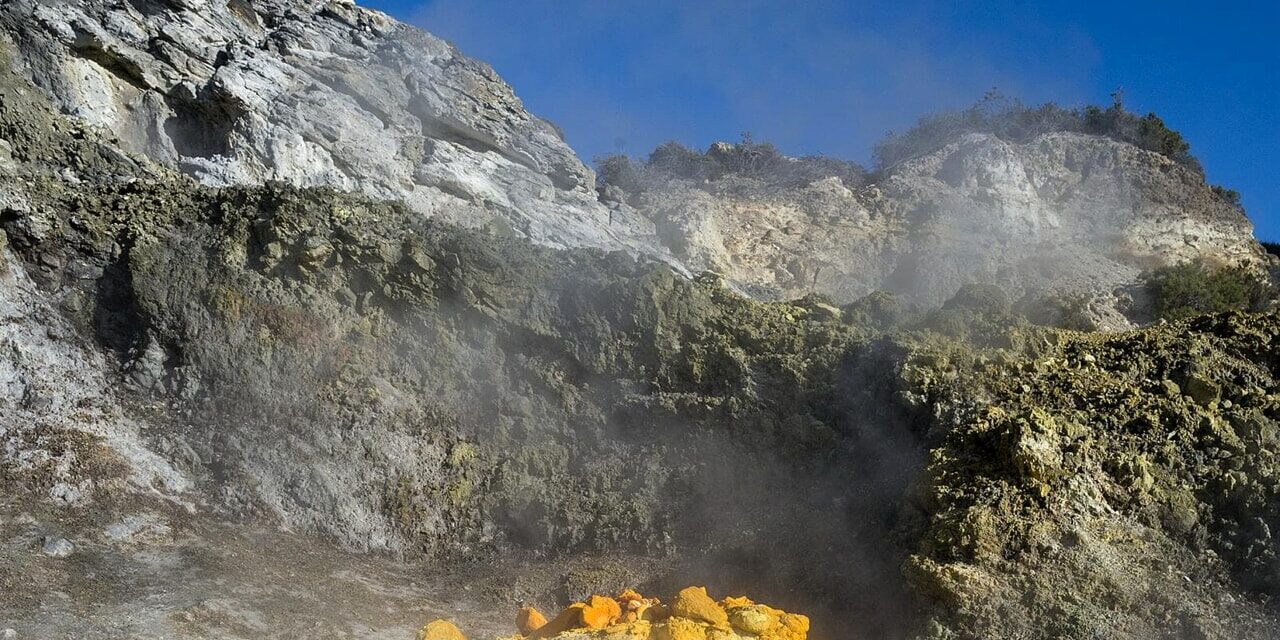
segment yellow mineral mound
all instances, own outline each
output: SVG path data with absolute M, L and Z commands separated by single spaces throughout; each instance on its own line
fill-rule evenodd
M 729 622 L 727 613 L 724 607 L 713 600 L 707 593 L 705 587 L 687 587 L 679 592 L 671 605 L 671 616 L 678 618 L 683 618 L 708 624 L 714 627 L 727 628 Z
M 527 636 L 540 629 L 546 625 L 548 621 L 536 608 L 530 607 L 523 607 L 517 615 L 516 627 L 521 635 Z
M 616 598 L 599 595 L 569 605 L 549 622 L 533 608 L 522 609 L 516 619 L 520 634 L 505 640 L 806 640 L 809 629 L 809 618 L 756 603 L 745 597 L 730 597 L 718 602 L 711 598 L 704 587 L 689 587 L 679 592 L 668 608 L 656 598 L 647 598 L 632 590 L 623 591 Z M 452 636 L 439 636 L 451 640 L 458 640 Z
M 437 620 L 427 624 L 424 628 L 419 631 L 417 640 L 467 640 L 462 633 L 456 626 L 449 622 L 444 620 Z
M 657 598 L 646 598 L 633 590 L 627 589 L 620 594 L 617 599 L 622 609 L 622 616 L 621 621 L 628 623 L 643 620 L 651 621 L 657 618 L 665 618 L 669 614 Z

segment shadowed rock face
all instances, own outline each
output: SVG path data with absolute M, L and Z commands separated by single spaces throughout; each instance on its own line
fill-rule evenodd
M 126 517 L 148 518 L 176 531 L 184 509 L 226 519 L 246 518 L 323 536 L 351 549 L 479 561 L 534 553 L 574 567 L 577 554 L 630 552 L 661 559 L 687 548 L 682 564 L 700 574 L 756 581 L 761 592 L 853 593 L 896 565 L 894 555 L 827 572 L 806 548 L 871 548 L 885 539 L 881 531 L 845 541 L 848 525 L 867 510 L 844 504 L 838 490 L 860 472 L 840 461 L 842 362 L 858 342 L 853 327 L 805 305 L 762 303 L 680 276 L 662 264 L 594 250 L 559 251 L 424 219 L 403 205 L 325 190 L 280 186 L 208 188 L 183 175 L 123 155 L 97 133 L 57 115 L 38 93 L 9 73 L 0 75 L 0 137 L 15 149 L 0 165 L 4 332 L 0 468 L 6 511 L 68 509 L 62 537 L 80 541 Z M 37 625 L 39 606 L 9 587 L 25 569 L 16 543 L 0 553 L 0 583 L 22 623 Z M 792 546 L 761 556 L 746 541 L 762 533 Z M 859 614 L 899 620 L 867 602 Z M 763 577 L 804 576 L 796 582 Z
M 298 186 L 327 186 L 405 202 L 414 210 L 466 226 L 491 226 L 500 232 L 514 231 L 550 246 L 627 246 L 646 230 L 610 214 L 596 202 L 593 172 L 582 164 L 552 125 L 527 113 L 512 91 L 489 66 L 465 57 L 446 41 L 350 3 L 314 1 L 220 2 L 153 0 L 130 2 L 19 0 L 0 7 L 0 23 L 23 52 L 20 64 L 61 110 L 114 133 L 124 148 L 181 169 L 209 185 L 254 184 L 275 180 Z

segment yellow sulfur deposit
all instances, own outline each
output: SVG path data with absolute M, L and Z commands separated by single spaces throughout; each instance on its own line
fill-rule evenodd
M 620 605 L 615 599 L 606 596 L 594 595 L 588 599 L 587 606 L 583 611 L 583 620 L 588 628 L 601 629 L 620 622 L 622 611 Z
M 628 623 L 638 622 L 642 620 L 651 621 L 657 618 L 665 618 L 669 614 L 657 598 L 646 598 L 633 590 L 626 589 L 617 597 L 622 609 L 621 622 Z
M 444 620 L 436 620 L 426 625 L 418 634 L 417 640 L 467 640 L 462 633 L 456 626 L 449 622 Z
M 707 593 L 705 587 L 687 587 L 679 592 L 671 606 L 671 615 L 676 618 L 682 618 L 710 625 L 714 627 L 727 628 L 729 624 L 729 620 L 725 607 L 711 599 Z
M 632 590 L 626 590 L 614 597 L 598 595 L 570 605 L 549 621 L 533 608 L 527 606 L 516 615 L 519 634 L 503 640 L 807 640 L 809 621 L 806 616 L 789 613 L 755 602 L 745 597 L 729 597 L 718 602 L 711 598 L 704 587 L 689 587 L 679 592 L 668 607 L 655 598 L 647 598 Z M 462 635 L 426 635 L 433 625 L 444 624 L 456 634 L 456 627 L 438 620 L 423 630 L 419 640 L 462 640 Z
M 546 625 L 548 621 L 536 608 L 530 607 L 523 607 L 517 615 L 517 629 L 522 635 L 527 636 L 540 629 Z

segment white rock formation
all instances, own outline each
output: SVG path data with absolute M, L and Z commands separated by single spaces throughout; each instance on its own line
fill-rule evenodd
M 105 476 L 121 485 L 114 488 L 180 502 L 193 485 L 190 479 L 149 447 L 142 432 L 146 428 L 125 410 L 114 387 L 114 368 L 102 353 L 82 346 L 75 329 L 30 278 L 8 247 L 0 240 L 0 481 L 8 476 L 40 479 L 36 490 L 47 495 L 50 502 L 60 506 L 81 506 L 93 500 Z
M 316 0 L 152 0 L 141 2 L 14 0 L 0 5 L 0 26 L 19 47 L 26 73 L 63 111 L 115 133 L 125 148 L 186 171 L 211 186 L 275 181 L 364 192 L 378 198 L 401 199 L 420 212 L 464 225 L 521 233 L 544 245 L 619 248 L 644 244 L 652 231 L 640 222 L 613 216 L 596 201 L 594 174 L 576 156 L 552 125 L 531 115 L 489 66 L 465 57 L 446 41 L 349 2 Z
M 20 49 L 25 73 L 65 112 L 114 132 L 122 146 L 218 186 L 273 181 L 353 191 L 403 201 L 425 215 L 502 234 L 517 233 L 547 246 L 628 249 L 695 270 L 717 270 L 741 290 L 762 297 L 790 298 L 816 290 L 847 302 L 875 290 L 889 290 L 926 305 L 936 305 L 969 281 L 995 282 L 1016 294 L 1056 288 L 1107 295 L 1148 267 L 1203 256 L 1222 262 L 1266 262 L 1243 213 L 1214 194 L 1199 174 L 1154 153 L 1105 138 L 1057 132 L 1020 145 L 977 133 L 895 168 L 881 184 L 852 191 L 835 178 L 788 190 L 731 178 L 709 186 L 675 181 L 651 191 L 635 206 L 599 204 L 592 172 L 577 158 L 552 125 L 531 115 L 489 66 L 465 57 L 445 41 L 376 12 L 337 0 L 76 0 L 12 0 L 0 6 L 0 28 Z
M 1262 265 L 1268 261 L 1242 211 L 1217 196 L 1198 173 L 1162 156 L 1105 137 L 1053 132 L 1020 145 L 988 135 L 970 134 L 934 153 L 902 164 L 880 183 L 853 190 L 834 177 L 797 188 L 775 188 L 754 180 L 731 177 L 706 185 L 676 180 L 644 192 L 634 209 L 654 222 L 659 236 L 691 270 L 713 269 L 755 296 L 791 298 L 815 291 L 846 302 L 876 290 L 888 290 L 929 306 L 939 304 L 969 282 L 994 282 L 1017 294 L 1049 290 L 1104 293 L 1133 282 L 1142 269 L 1201 257 L 1221 263 Z

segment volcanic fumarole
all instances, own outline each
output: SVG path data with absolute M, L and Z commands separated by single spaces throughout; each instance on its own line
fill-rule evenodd
M 597 638 L 612 624 L 662 637 L 853 638 L 1276 638 L 1279 410 L 1280 320 L 1270 309 L 1270 259 L 1228 191 L 1208 185 L 1194 160 L 1131 134 L 1157 125 L 1116 107 L 1046 111 L 1040 129 L 1013 135 L 998 125 L 1022 107 L 986 112 L 985 126 L 958 131 L 933 121 L 893 143 L 900 157 L 871 170 L 827 159 L 793 159 L 752 141 L 695 151 L 667 144 L 645 160 L 610 159 L 598 176 L 488 68 L 435 37 L 348 2 L 313 0 L 12 0 L 0 6 L 0 626 L 23 638 L 413 637 L 430 619 L 449 618 L 471 637 L 510 637 L 521 606 L 566 612 L 561 631 Z

